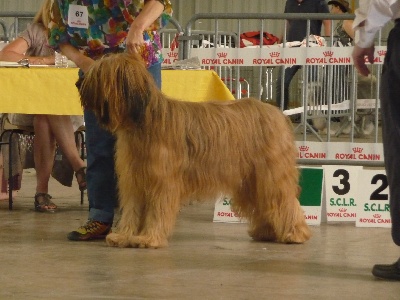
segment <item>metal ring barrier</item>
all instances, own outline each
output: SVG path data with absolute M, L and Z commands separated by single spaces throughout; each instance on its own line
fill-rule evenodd
M 346 14 L 342 15 L 326 14 L 304 14 L 240 13 L 236 14 L 218 13 L 194 14 L 185 27 L 181 26 L 177 20 L 172 18 L 169 26 L 160 30 L 161 37 L 170 38 L 162 41 L 164 49 L 169 48 L 173 37 L 178 41 L 179 45 L 177 51 L 179 60 L 192 58 L 193 53 L 209 52 L 217 55 L 215 61 L 224 60 L 226 56 L 233 51 L 237 53 L 252 53 L 254 60 L 262 63 L 258 64 L 240 65 L 236 59 L 227 59 L 228 63 L 223 64 L 201 63 L 201 67 L 215 69 L 231 91 L 235 91 L 238 99 L 241 95 L 254 97 L 264 101 L 269 102 L 275 98 L 274 88 L 278 81 L 284 82 L 284 75 L 278 74 L 280 70 L 292 64 L 289 62 L 270 64 L 262 62 L 267 60 L 273 61 L 275 55 L 281 55 L 283 49 L 293 50 L 288 43 L 284 33 L 282 47 L 275 53 L 265 52 L 262 39 L 258 49 L 243 49 L 238 47 L 240 34 L 244 28 L 243 23 L 249 20 L 258 20 L 261 36 L 266 30 L 268 22 L 283 22 L 284 31 L 286 31 L 286 20 L 294 19 L 307 20 L 307 33 L 310 33 L 310 20 L 330 19 L 334 22 L 342 20 L 353 19 L 354 15 Z M 348 142 L 354 143 L 357 138 L 357 119 L 362 119 L 361 124 L 365 124 L 365 118 L 373 119 L 375 134 L 372 142 L 369 134 L 367 143 L 378 143 L 379 105 L 379 87 L 381 65 L 377 63 L 370 67 L 374 78 L 369 81 L 370 87 L 360 88 L 360 81 L 350 61 L 336 64 L 329 63 L 300 65 L 302 72 L 297 73 L 297 83 L 291 84 L 290 94 L 299 104 L 300 111 L 295 113 L 301 115 L 301 121 L 295 130 L 303 135 L 303 142 L 331 142 L 331 132 L 332 120 L 336 119 L 345 120 L 336 131 L 334 139 L 348 135 Z M 18 19 L 24 17 L 33 17 L 35 13 L 6 12 L 0 13 L 0 17 L 8 17 L 15 18 L 13 28 L 18 28 Z M 334 47 L 333 28 L 330 36 L 325 38 L 326 55 L 332 55 L 329 51 L 339 51 Z M 212 21 L 209 30 L 194 30 L 195 22 L 206 19 Z M 235 29 L 221 27 L 221 20 L 236 20 L 237 24 Z M 326 120 L 326 133 L 314 129 L 315 121 Z M 305 49 L 297 48 L 296 51 L 303 54 L 312 49 L 310 40 L 305 38 Z M 315 159 L 311 164 L 322 162 L 326 164 L 334 164 L 338 161 L 326 159 Z M 356 94 L 361 90 L 365 91 L 370 90 L 369 95 L 361 99 Z M 382 46 L 385 42 L 379 34 L 376 45 Z M 366 105 L 361 100 L 370 100 L 366 108 L 359 104 Z M 241 83 L 246 82 L 247 87 L 244 92 Z M 369 162 L 373 165 L 380 165 L 382 162 Z M 319 79 L 310 82 L 310 76 Z M 265 53 L 272 57 L 266 60 Z M 349 48 L 341 51 L 352 51 L 350 46 Z M 350 124 L 350 133 L 346 126 Z M 350 162 L 355 165 L 360 162 Z
M 20 21 L 20 19 L 27 19 L 30 21 L 33 19 L 36 14 L 35 12 L 21 12 L 12 11 L 8 12 L 0 12 L 0 18 L 10 18 L 14 20 L 10 26 L 10 32 L 6 35 L 7 37 L 7 41 L 11 40 L 17 37 L 19 33 L 23 31 L 26 27 L 26 23 L 21 26 Z M 4 22 L 3 31 L 7 32 L 7 30 L 4 30 L 4 27 L 6 27 L 6 23 L 3 21 Z

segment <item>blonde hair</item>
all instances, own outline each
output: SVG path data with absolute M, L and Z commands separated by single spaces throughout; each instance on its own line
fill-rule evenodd
M 38 11 L 34 17 L 33 22 L 43 24 L 46 29 L 50 21 L 50 16 L 51 0 L 44 0 L 41 7 Z

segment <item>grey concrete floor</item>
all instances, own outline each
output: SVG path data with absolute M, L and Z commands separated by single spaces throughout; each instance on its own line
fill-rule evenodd
M 33 198 L 36 175 L 32 169 L 24 172 L 22 188 L 16 197 L 13 211 L 8 211 L 8 201 L 0 201 L 1 232 L 0 237 L 0 299 L 400 299 L 400 283 L 377 280 L 371 274 L 372 265 L 376 263 L 391 263 L 399 257 L 400 251 L 391 241 L 389 229 L 377 228 L 357 228 L 351 223 L 324 224 L 312 227 L 313 238 L 303 245 L 292 245 L 253 242 L 246 233 L 246 224 L 212 223 L 214 203 L 196 204 L 183 207 L 168 248 L 158 249 L 121 249 L 107 247 L 104 241 L 74 242 L 66 240 L 66 234 L 86 222 L 88 211 L 87 201 L 81 207 L 77 185 L 70 188 L 63 187 L 52 179 L 50 192 L 59 206 L 59 211 L 53 214 L 38 213 L 33 211 Z

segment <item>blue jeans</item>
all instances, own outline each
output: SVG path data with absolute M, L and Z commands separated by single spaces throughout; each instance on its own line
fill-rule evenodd
M 282 68 L 284 68 L 284 80 L 283 84 L 284 84 L 283 106 L 283 110 L 287 110 L 289 102 L 289 92 L 290 84 L 293 78 L 301 67 L 300 65 L 294 65 L 290 67 L 283 67 L 279 70 L 279 74 L 277 79 L 276 90 L 276 104 L 280 109 L 282 105 L 281 86 L 282 87 L 281 81 L 282 73 Z M 308 70 L 308 82 L 314 82 L 318 80 L 317 71 L 318 71 L 317 66 L 310 66 Z
M 89 219 L 109 223 L 113 223 L 115 205 L 118 198 L 117 194 L 116 181 L 114 162 L 114 151 L 115 137 L 109 132 L 100 127 L 94 114 L 92 111 L 85 110 L 84 113 L 86 132 L 87 166 L 87 188 L 89 203 Z M 159 88 L 161 88 L 161 64 L 157 64 L 148 69 L 155 80 Z
M 293 78 L 297 72 L 301 67 L 302 66 L 295 65 L 294 66 L 288 67 L 284 69 L 284 89 L 283 102 L 283 106 L 282 105 L 281 86 L 282 86 L 281 81 L 282 72 L 282 68 L 280 69 L 276 87 L 276 101 L 277 105 L 279 108 L 283 107 L 283 110 L 287 110 L 288 109 L 289 97 L 289 90 L 290 84 Z

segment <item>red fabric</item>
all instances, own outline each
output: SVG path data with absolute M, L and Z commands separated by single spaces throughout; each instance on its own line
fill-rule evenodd
M 240 35 L 240 47 L 242 48 L 246 47 L 246 45 L 243 41 L 244 40 L 250 42 L 253 46 L 260 45 L 261 37 L 260 31 L 253 31 L 249 32 L 245 32 Z M 272 34 L 267 32 L 263 32 L 263 45 L 272 45 L 279 42 L 279 38 Z M 252 45 L 248 45 L 247 46 L 251 46 Z
M 178 39 L 180 35 L 181 34 L 177 33 L 174 38 L 170 45 L 170 50 L 173 51 L 177 48 L 179 47 L 179 43 Z

